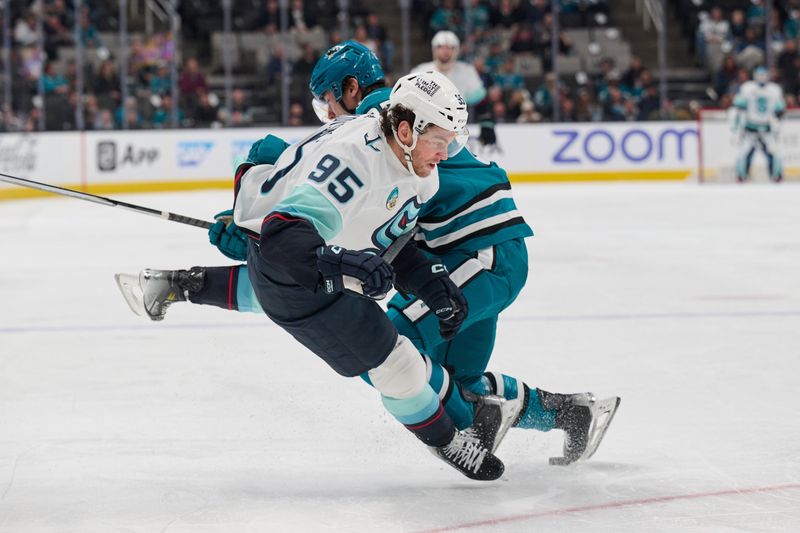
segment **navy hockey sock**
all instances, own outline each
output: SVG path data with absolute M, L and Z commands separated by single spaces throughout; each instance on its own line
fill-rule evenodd
M 245 265 L 237 265 L 228 267 L 204 267 L 204 284 L 197 290 L 188 289 L 188 300 L 195 304 L 211 305 L 229 310 L 261 312 L 261 308 L 254 296 Z
M 426 386 L 420 393 L 413 397 L 401 399 L 382 396 L 383 403 L 387 410 L 410 431 L 428 446 L 440 447 L 449 443 L 453 436 L 455 429 L 453 422 L 445 411 L 441 402 L 430 386 Z

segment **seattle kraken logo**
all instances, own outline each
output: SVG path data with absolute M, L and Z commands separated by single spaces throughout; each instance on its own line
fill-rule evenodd
M 413 197 L 406 202 L 391 219 L 378 228 L 372 235 L 372 243 L 381 250 L 385 249 L 396 239 L 402 234 L 412 229 L 415 225 L 421 206 L 416 197 Z

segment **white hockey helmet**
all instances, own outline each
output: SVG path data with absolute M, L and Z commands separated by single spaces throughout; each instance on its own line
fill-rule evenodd
M 757 66 L 753 72 L 753 80 L 761 85 L 765 85 L 769 81 L 770 77 L 769 72 L 766 67 L 762 66 Z
M 458 37 L 454 32 L 447 30 L 442 30 L 435 34 L 431 42 L 431 46 L 434 53 L 437 47 L 444 46 L 450 47 L 454 49 L 454 58 L 458 57 L 460 46 L 460 41 Z
M 445 76 L 439 72 L 432 71 L 428 72 L 413 73 L 400 78 L 394 85 L 389 98 L 389 109 L 401 105 L 414 113 L 415 119 L 412 128 L 412 143 L 409 147 L 398 142 L 409 157 L 411 151 L 415 148 L 419 135 L 423 134 L 426 128 L 432 124 L 450 132 L 456 133 L 456 137 L 448 147 L 448 158 L 456 155 L 466 144 L 469 133 L 466 126 L 468 118 L 467 104 L 453 83 Z

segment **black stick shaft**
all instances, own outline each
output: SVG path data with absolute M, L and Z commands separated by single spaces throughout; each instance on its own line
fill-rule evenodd
M 0 173 L 0 180 L 9 183 L 21 186 L 79 199 L 111 207 L 116 207 L 139 213 L 157 217 L 167 220 L 201 228 L 207 229 L 211 227 L 213 223 L 203 220 L 120 201 L 115 200 L 100 196 L 17 177 L 2 173 Z

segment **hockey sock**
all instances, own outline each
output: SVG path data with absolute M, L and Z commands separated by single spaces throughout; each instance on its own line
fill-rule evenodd
M 556 419 L 556 409 L 547 409 L 542 405 L 539 390 L 532 388 L 517 378 L 494 372 L 486 372 L 483 379 L 489 394 L 496 394 L 510 400 L 521 398 L 523 404 L 519 417 L 513 426 L 525 429 L 535 429 L 541 431 L 548 431 L 554 428 Z
M 430 386 L 426 386 L 420 393 L 413 397 L 403 399 L 393 398 L 382 395 L 383 403 L 387 410 L 411 432 L 427 445 L 437 447 L 444 446 L 450 442 L 455 431 L 453 422 L 445 411 L 441 402 Z
M 210 267 L 204 268 L 204 284 L 197 290 L 188 289 L 188 300 L 195 304 L 210 305 L 230 310 L 256 312 L 263 312 L 256 298 L 248 277 L 246 264 L 228 267 Z
M 462 430 L 471 426 L 474 418 L 474 403 L 464 398 L 461 386 L 453 380 L 449 372 L 437 363 L 433 362 L 428 356 L 423 356 L 426 364 L 429 384 L 433 391 L 440 399 L 447 413 L 457 429 Z M 372 386 L 368 373 L 361 374 L 362 379 Z

